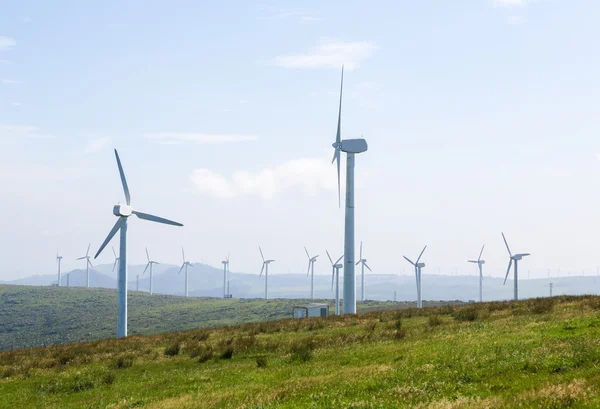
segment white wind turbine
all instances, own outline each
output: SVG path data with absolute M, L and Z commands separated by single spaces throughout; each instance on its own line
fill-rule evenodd
M 185 268 L 185 297 L 188 297 L 188 266 L 193 268 L 193 264 L 188 261 L 186 261 L 183 246 L 182 249 L 182 256 L 183 262 L 178 274 Z
M 367 259 L 363 259 L 362 256 L 362 250 L 363 244 L 361 240 L 360 249 L 360 258 L 356 263 L 356 265 L 361 264 L 361 301 L 365 301 L 365 288 L 364 275 L 364 271 L 365 267 L 370 271 L 372 272 L 371 268 L 367 265 Z
M 412 261 L 405 256 L 402 256 L 415 267 L 415 272 L 417 292 L 417 308 L 422 308 L 422 299 L 421 272 L 421 268 L 425 267 L 425 263 L 419 263 L 420 260 L 424 252 L 427 247 L 427 244 L 421 252 L 416 262 L 416 263 Z
M 58 255 L 58 251 L 57 249 L 56 261 L 57 259 L 58 271 L 58 278 L 57 285 L 60 286 L 61 286 L 61 261 L 63 257 Z
M 142 274 L 143 276 L 148 269 L 149 267 L 149 281 L 150 279 L 149 288 L 149 294 L 152 295 L 153 293 L 153 265 L 155 264 L 159 264 L 159 262 L 153 261 L 150 259 L 149 254 L 147 248 L 145 248 L 146 253 L 148 262 Z
M 316 262 L 319 255 L 317 255 L 311 258 L 311 257 L 308 252 L 306 247 L 304 247 L 308 260 L 307 278 L 311 274 L 311 293 L 310 298 L 314 300 L 314 265 Z
M 265 260 L 261 247 L 259 245 L 259 250 L 263 261 L 261 271 L 259 277 L 259 279 L 262 275 L 263 271 L 265 272 L 265 299 L 269 298 L 268 297 L 268 272 L 269 264 L 275 261 L 276 260 L 268 259 L 270 260 Z
M 120 244 L 119 259 L 118 282 L 118 304 L 117 327 L 117 337 L 127 337 L 127 227 L 128 217 L 135 215 L 141 219 L 169 225 L 182 226 L 182 224 L 177 222 L 134 210 L 131 206 L 131 202 L 130 193 L 118 153 L 115 148 L 115 155 L 123 189 L 126 200 L 126 204 L 118 204 L 113 207 L 113 213 L 118 219 L 97 252 L 94 258 L 96 258 L 115 235 L 120 230 Z
M 335 314 L 340 316 L 339 289 L 339 270 L 344 266 L 341 264 L 339 264 L 340 260 L 345 256 L 343 255 L 334 263 L 327 250 L 326 252 L 332 265 L 332 289 L 333 291 L 334 279 L 335 275 L 335 286 L 336 290 L 335 297 Z
M 223 264 L 224 280 L 223 284 L 224 298 L 229 298 L 228 290 L 227 286 L 229 270 L 229 258 L 230 254 L 229 252 L 226 258 L 222 263 Z
M 514 260 L 514 300 L 518 300 L 518 263 L 523 257 L 531 255 L 528 253 L 520 253 L 513 255 L 511 252 L 505 237 L 502 232 L 502 236 L 509 254 L 510 259 L 507 271 L 504 282 L 504 286 L 507 279 Z
M 112 247 L 113 254 L 115 259 L 112 270 L 113 273 L 115 269 L 118 264 L 119 258 L 115 251 L 114 247 Z
M 483 276 L 482 267 L 484 263 L 485 265 L 485 260 L 482 260 L 481 257 L 485 247 L 485 245 L 484 245 L 481 250 L 479 256 L 477 260 L 468 260 L 469 263 L 475 263 L 478 265 L 479 275 L 479 301 L 481 302 L 483 301 L 482 296 L 482 292 Z
M 354 180 L 355 154 L 367 151 L 368 147 L 365 139 L 357 139 L 341 140 L 341 113 L 343 81 L 343 65 L 342 70 L 339 107 L 336 140 L 332 145 L 335 149 L 332 163 L 337 161 L 338 195 L 338 200 L 341 207 L 340 168 L 340 156 L 342 151 L 346 153 L 346 189 L 345 212 L 344 255 L 344 275 L 343 308 L 344 314 L 356 314 L 355 260 L 354 237 L 355 215 L 354 190 Z
M 94 268 L 90 260 L 89 252 L 91 244 L 90 242 L 87 249 L 86 254 L 86 255 L 77 259 L 77 260 L 81 260 L 86 259 L 86 287 L 89 288 L 90 284 L 89 267 L 90 267 Z

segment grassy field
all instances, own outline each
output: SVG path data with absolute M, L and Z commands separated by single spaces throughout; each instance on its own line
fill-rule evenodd
M 288 320 L 147 336 L 135 336 L 122 340 L 107 340 L 0 353 L 0 407 L 81 408 L 456 408 L 600 408 L 600 298 L 590 296 L 489 303 L 435 308 L 379 311 L 354 316 Z
M 114 337 L 116 329 L 117 295 L 115 290 L 89 288 L 41 287 L 0 285 L 0 351 L 10 349 L 86 341 Z M 128 297 L 129 311 L 129 334 L 150 334 L 263 321 L 271 321 L 291 317 L 293 305 L 307 303 L 307 300 L 276 299 L 267 301 L 259 299 L 230 299 L 168 296 L 164 295 L 150 295 L 143 292 L 130 292 Z M 414 304 L 369 301 L 359 304 L 358 308 L 363 311 L 401 305 L 407 307 Z M 330 303 L 333 309 L 332 300 L 315 300 Z

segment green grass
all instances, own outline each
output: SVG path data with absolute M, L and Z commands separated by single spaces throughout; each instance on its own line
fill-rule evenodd
M 352 316 L 290 320 L 144 336 L 4 352 L 0 354 L 0 407 L 91 408 L 436 408 L 600 408 L 600 297 L 585 296 L 433 308 L 378 311 Z
M 114 337 L 116 331 L 117 293 L 113 290 L 89 288 L 41 287 L 0 285 L 0 350 L 79 342 Z M 291 317 L 293 306 L 308 302 L 304 300 L 276 299 L 266 301 L 259 299 L 230 299 L 168 296 L 164 295 L 151 295 L 141 292 L 130 292 L 128 296 L 129 334 L 151 334 L 262 321 L 271 321 Z M 399 305 L 394 303 L 370 301 L 358 305 L 359 310 L 379 309 Z M 332 300 L 316 300 L 330 303 L 334 312 Z M 402 304 L 406 307 L 412 304 Z

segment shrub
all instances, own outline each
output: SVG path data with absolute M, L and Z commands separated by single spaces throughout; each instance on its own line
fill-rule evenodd
M 204 363 L 208 361 L 213 358 L 213 353 L 211 349 L 206 349 L 208 350 L 203 351 L 199 357 L 198 360 L 199 363 Z
M 291 353 L 291 360 L 294 361 L 307 362 L 312 359 L 313 355 L 313 351 L 315 348 L 314 340 L 310 339 L 306 339 L 293 345 L 292 346 L 290 351 Z
M 394 327 L 397 331 L 398 330 L 402 329 L 402 322 L 401 318 L 398 318 L 394 323 Z
M 170 345 L 165 348 L 164 353 L 165 356 L 175 356 L 179 354 L 180 350 L 180 346 L 179 342 L 177 342 L 175 343 Z
M 433 315 L 428 317 L 428 323 L 430 327 L 438 326 L 442 324 L 442 321 L 440 317 L 436 315 Z
M 555 299 L 551 298 L 539 298 L 531 301 L 532 305 L 531 310 L 534 314 L 542 314 L 551 312 L 554 306 Z
M 132 367 L 135 358 L 131 355 L 128 355 L 124 356 L 120 356 L 112 362 L 111 367 L 115 369 L 122 369 L 130 367 Z
M 588 302 L 588 305 L 594 310 L 600 310 L 600 298 L 596 297 L 592 297 Z
M 228 347 L 221 353 L 220 358 L 221 359 L 231 359 L 233 355 L 233 351 L 234 352 L 232 347 Z
M 404 339 L 406 335 L 406 331 L 403 329 L 399 329 L 394 332 L 394 339 L 399 340 L 400 340 Z
M 267 361 L 266 357 L 258 357 L 256 360 L 257 367 L 262 368 L 268 367 L 267 366 Z
M 462 308 L 457 310 L 453 315 L 454 319 L 458 321 L 469 321 L 471 322 L 477 320 L 478 316 L 478 310 L 474 307 L 469 307 L 465 308 Z
M 375 331 L 377 327 L 377 323 L 376 321 L 372 321 L 367 324 L 366 329 L 370 336 L 371 335 L 375 332 Z

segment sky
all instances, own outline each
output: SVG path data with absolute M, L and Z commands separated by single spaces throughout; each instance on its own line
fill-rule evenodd
M 89 243 L 94 254 L 115 222 L 111 206 L 124 201 L 113 150 L 119 150 L 135 208 L 182 222 L 184 227 L 163 226 L 136 219 L 129 222 L 129 263 L 144 264 L 146 245 L 155 260 L 180 265 L 182 245 L 189 259 L 218 267 L 230 251 L 232 272 L 260 273 L 259 245 L 271 260 L 270 274 L 306 272 L 307 259 L 303 247 L 320 256 L 314 273 L 331 274 L 325 249 L 336 259 L 342 254 L 344 209 L 338 208 L 335 166 L 331 165 L 336 128 L 341 64 L 345 65 L 342 138 L 366 138 L 370 148 L 356 157 L 356 247 L 364 240 L 364 255 L 375 274 L 410 274 L 412 268 L 400 256 L 416 257 L 426 243 L 424 273 L 474 274 L 476 266 L 468 263 L 485 243 L 485 275 L 504 276 L 508 259 L 500 232 L 505 232 L 512 251 L 533 254 L 520 263 L 520 272 L 546 278 L 548 272 L 595 274 L 600 265 L 598 209 L 600 201 L 600 52 L 594 44 L 600 36 L 600 3 L 591 0 L 319 1 L 174 1 L 0 1 L 0 235 L 0 281 L 56 272 L 56 250 L 63 256 L 63 270 L 86 266 L 75 258 L 83 256 Z M 109 247 L 95 263 L 113 263 Z

